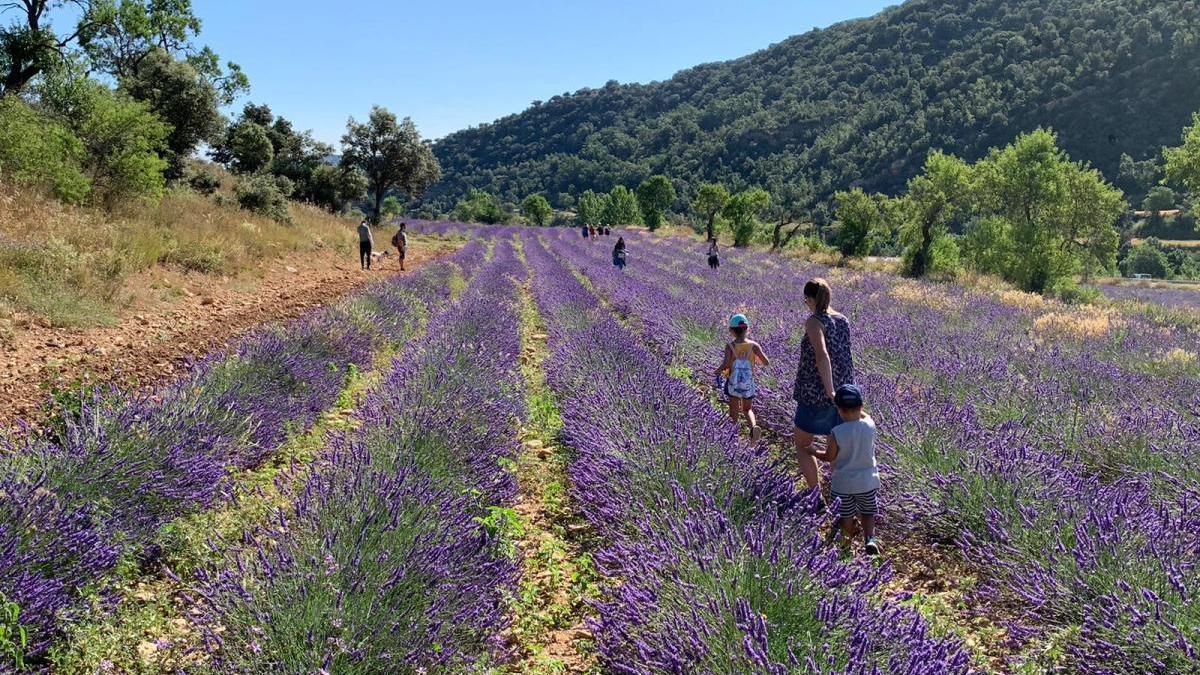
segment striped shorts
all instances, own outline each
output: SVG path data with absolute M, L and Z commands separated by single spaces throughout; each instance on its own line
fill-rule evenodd
M 833 498 L 839 501 L 838 516 L 842 518 L 849 518 L 859 515 L 878 515 L 877 489 L 866 493 L 856 494 L 843 494 L 836 492 L 831 493 Z

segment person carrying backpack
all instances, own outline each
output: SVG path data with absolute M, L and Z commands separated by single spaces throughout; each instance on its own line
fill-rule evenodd
M 407 243 L 406 224 L 401 222 L 397 231 L 392 238 L 391 243 L 397 250 L 401 270 L 405 272 L 405 263 Z
M 723 360 L 715 373 L 718 382 L 728 399 L 730 419 L 736 424 L 740 422 L 739 418 L 744 415 L 750 427 L 751 440 L 756 443 L 761 439 L 761 429 L 758 425 L 756 416 L 752 408 L 752 403 L 757 391 L 755 379 L 755 370 L 758 365 L 767 366 L 771 363 L 759 343 L 748 339 L 749 323 L 746 317 L 741 313 L 732 315 L 729 322 L 729 330 L 734 339 L 726 345 Z
M 373 245 L 373 239 L 371 229 L 367 220 L 364 219 L 360 224 L 357 229 L 360 247 L 360 264 L 363 271 L 371 269 Z

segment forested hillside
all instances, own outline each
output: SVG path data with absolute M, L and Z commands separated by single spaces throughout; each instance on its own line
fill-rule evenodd
M 536 102 L 525 112 L 448 136 L 435 147 L 445 177 L 426 194 L 424 206 L 447 212 L 469 187 L 487 190 L 512 203 L 540 191 L 561 207 L 586 189 L 607 190 L 616 184 L 635 185 L 652 174 L 663 173 L 680 182 L 682 200 L 704 179 L 736 186 L 761 185 L 778 194 L 810 186 L 819 200 L 850 186 L 893 193 L 919 170 L 929 149 L 942 148 L 970 160 L 1038 125 L 1053 127 L 1070 156 L 1089 161 L 1118 183 L 1121 154 L 1138 159 L 1158 154 L 1162 145 L 1177 143 L 1191 113 L 1200 108 L 1200 2 L 1193 0 L 913 0 L 875 16 L 800 35 L 739 60 L 697 66 L 663 82 L 644 85 L 609 84 Z

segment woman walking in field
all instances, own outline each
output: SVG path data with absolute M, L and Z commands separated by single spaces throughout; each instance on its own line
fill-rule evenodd
M 716 271 L 719 267 L 719 250 L 717 241 L 715 237 L 714 237 L 709 240 L 709 244 L 707 258 L 710 269 Z
M 834 403 L 835 391 L 843 385 L 854 383 L 854 370 L 851 346 L 851 333 L 848 318 L 830 308 L 832 292 L 827 280 L 815 277 L 804 286 L 804 301 L 811 313 L 805 324 L 805 338 L 801 346 L 801 360 L 797 371 L 793 397 L 797 405 L 795 417 L 794 444 L 800 469 L 809 488 L 818 489 L 821 484 L 815 459 L 810 453 L 816 436 L 828 436 L 842 420 Z

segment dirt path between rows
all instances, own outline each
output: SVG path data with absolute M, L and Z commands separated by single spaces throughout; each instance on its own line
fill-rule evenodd
M 314 253 L 294 254 L 268 261 L 252 273 L 229 278 L 157 268 L 133 280 L 128 303 L 119 314 L 117 326 L 75 329 L 49 327 L 30 317 L 20 319 L 16 335 L 0 351 L 0 424 L 9 425 L 24 420 L 35 424 L 45 416 L 45 404 L 52 389 L 69 387 L 79 382 L 92 383 L 112 382 L 124 386 L 146 386 L 162 383 L 183 372 L 189 361 L 218 349 L 260 325 L 295 318 L 370 281 L 401 274 L 395 258 L 384 258 L 371 273 L 360 271 L 356 258 L 327 251 Z M 406 274 L 451 251 L 453 245 L 434 241 L 411 244 Z

